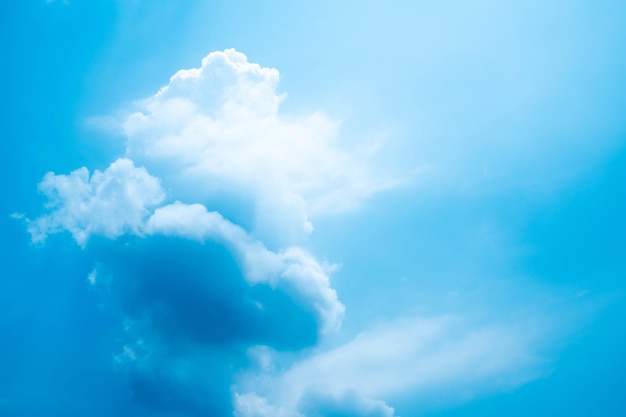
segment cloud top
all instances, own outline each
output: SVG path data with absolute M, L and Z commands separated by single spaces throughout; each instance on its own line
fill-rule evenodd
M 375 191 L 392 186 L 393 180 L 374 173 L 374 168 L 367 164 L 367 154 L 354 149 L 347 151 L 338 144 L 339 124 L 320 112 L 298 116 L 287 116 L 279 113 L 279 106 L 285 96 L 278 93 L 279 71 L 248 62 L 246 55 L 231 49 L 220 52 L 214 52 L 203 58 L 201 67 L 178 71 L 162 89 L 141 103 L 140 110 L 130 115 L 124 122 L 128 156 L 146 166 L 158 175 L 184 189 L 197 201 L 203 201 L 215 191 L 226 191 L 250 198 L 255 202 L 256 227 L 264 236 L 280 234 L 288 240 L 305 237 L 313 230 L 308 216 L 333 213 L 354 208 Z

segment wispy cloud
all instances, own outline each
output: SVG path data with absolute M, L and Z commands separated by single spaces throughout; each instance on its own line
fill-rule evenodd
M 348 395 L 373 404 L 381 399 L 411 398 L 413 402 L 441 400 L 456 402 L 467 400 L 485 392 L 509 389 L 534 379 L 546 372 L 546 360 L 541 357 L 540 350 L 551 329 L 546 323 L 539 325 L 533 320 L 502 323 L 479 323 L 457 316 L 405 317 L 367 329 L 352 340 L 333 349 L 319 353 L 295 363 L 286 370 L 272 374 L 252 373 L 241 377 L 240 388 L 247 401 L 263 401 L 282 409 L 292 410 L 293 415 L 327 415 L 308 411 L 325 403 L 320 398 L 338 399 Z M 378 412 L 352 412 L 358 416 L 380 415 L 391 416 L 394 411 L 381 405 Z M 255 416 L 258 414 L 244 412 L 247 403 L 240 398 L 242 416 Z

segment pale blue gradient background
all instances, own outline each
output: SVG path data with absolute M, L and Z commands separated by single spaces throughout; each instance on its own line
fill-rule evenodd
M 112 114 L 137 99 L 151 95 L 178 69 L 194 67 L 210 51 L 235 47 L 255 62 L 281 70 L 280 90 L 289 94 L 282 108 L 287 114 L 322 109 L 341 120 L 347 142 L 373 136 L 386 138 L 383 161 L 400 169 L 425 168 L 404 186 L 375 195 L 356 212 L 317 220 L 308 246 L 318 255 L 342 264 L 332 281 L 347 309 L 344 331 L 337 339 L 348 338 L 370 323 L 407 314 L 505 314 L 510 306 L 533 309 L 559 323 L 560 336 L 545 349 L 550 360 L 546 375 L 518 388 L 463 402 L 437 400 L 421 405 L 406 397 L 390 403 L 399 415 L 452 416 L 620 416 L 626 414 L 626 300 L 626 28 L 626 3 L 618 1 L 434 2 L 265 2 L 73 0 L 68 4 L 23 0 L 0 5 L 1 78 L 3 82 L 0 221 L 2 257 L 0 264 L 0 416 L 160 416 L 136 405 L 111 360 L 117 323 L 101 308 L 99 298 L 84 282 L 93 265 L 68 236 L 53 236 L 43 248 L 32 246 L 23 224 L 10 217 L 13 212 L 41 214 L 43 199 L 35 189 L 45 172 L 65 173 L 80 166 L 102 169 L 125 150 L 123 136 L 90 126 L 91 117 Z

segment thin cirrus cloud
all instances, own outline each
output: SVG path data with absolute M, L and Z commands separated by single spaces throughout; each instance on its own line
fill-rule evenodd
M 134 401 L 148 409 L 172 415 L 235 415 L 239 417 L 317 417 L 337 415 L 368 417 L 392 417 L 396 414 L 388 399 L 460 388 L 473 392 L 519 385 L 540 375 L 540 363 L 534 354 L 545 331 L 523 324 L 475 324 L 457 317 L 411 318 L 392 320 L 364 331 L 351 341 L 328 350 L 319 350 L 321 338 L 340 331 L 345 309 L 329 278 L 335 266 L 319 260 L 299 245 L 313 231 L 312 218 L 354 209 L 375 192 L 398 185 L 398 178 L 374 163 L 375 156 L 358 149 L 345 150 L 338 142 L 339 124 L 321 112 L 300 116 L 285 116 L 279 112 L 278 71 L 248 62 L 246 56 L 232 49 L 207 55 L 199 68 L 178 71 L 164 88 L 138 104 L 140 108 L 122 121 L 127 153 L 103 171 L 80 168 L 67 175 L 48 173 L 38 187 L 48 200 L 46 214 L 26 222 L 34 243 L 42 243 L 49 235 L 67 231 L 94 261 L 95 267 L 88 279 L 120 322 L 120 346 L 114 357 L 125 370 Z M 211 205 L 225 193 L 236 196 L 241 206 L 252 202 L 254 219 L 248 226 L 233 222 L 234 213 L 213 211 Z
M 394 416 L 394 409 L 380 399 L 399 399 L 407 396 L 427 404 L 434 399 L 455 403 L 486 392 L 511 388 L 532 380 L 545 373 L 545 359 L 536 353 L 547 338 L 549 324 L 539 325 L 532 320 L 502 323 L 479 323 L 456 315 L 429 317 L 406 317 L 383 323 L 363 332 L 350 341 L 333 349 L 310 356 L 280 372 L 254 373 L 242 376 L 239 381 L 241 393 L 236 398 L 237 411 L 241 417 L 269 416 L 290 409 L 293 416 L 357 415 L 362 416 Z M 265 415 L 257 410 L 264 408 L 270 410 Z

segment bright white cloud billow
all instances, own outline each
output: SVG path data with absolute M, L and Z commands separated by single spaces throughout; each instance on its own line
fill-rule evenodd
M 249 62 L 244 54 L 230 49 L 223 52 L 214 52 L 205 57 L 200 68 L 178 71 L 160 91 L 143 102 L 141 110 L 130 115 L 124 123 L 124 131 L 127 138 L 127 155 L 150 169 L 169 182 L 175 183 L 198 201 L 203 201 L 214 191 L 230 191 L 255 201 L 256 227 L 265 237 L 273 240 L 279 233 L 284 241 L 308 235 L 313 228 L 308 216 L 352 209 L 375 191 L 393 186 L 394 182 L 390 177 L 373 171 L 373 167 L 366 164 L 367 154 L 343 150 L 338 143 L 338 124 L 321 112 L 295 117 L 279 114 L 279 106 L 284 97 L 276 92 L 280 74 L 277 70 Z
M 97 170 L 90 176 L 88 169 L 84 167 L 76 170 L 67 175 L 57 175 L 51 172 L 47 174 L 39 185 L 39 189 L 48 199 L 46 206 L 48 213 L 29 223 L 28 229 L 34 242 L 43 241 L 48 234 L 66 230 L 70 232 L 79 245 L 84 246 L 91 235 L 96 234 L 111 238 L 115 238 L 129 232 L 138 233 L 143 226 L 144 221 L 150 213 L 150 209 L 162 202 L 165 196 L 158 179 L 152 176 L 143 168 L 136 168 L 130 159 L 118 159 L 104 171 Z
M 339 330 L 344 312 L 344 307 L 339 301 L 335 290 L 331 288 L 328 274 L 333 266 L 324 266 L 304 250 L 294 247 L 276 253 L 269 250 L 259 241 L 250 236 L 244 229 L 230 222 L 217 212 L 209 212 L 201 203 L 188 205 L 178 202 L 153 209 L 165 198 L 159 182 L 143 168 L 136 168 L 129 159 L 119 159 L 103 172 L 96 170 L 91 177 L 85 167 L 66 175 L 47 174 L 40 185 L 40 189 L 49 199 L 47 206 L 52 212 L 29 222 L 29 230 L 35 243 L 44 240 L 48 234 L 69 231 L 80 246 L 85 246 L 92 235 L 98 235 L 113 239 L 125 234 L 147 237 L 153 235 L 174 236 L 203 241 L 216 241 L 228 247 L 238 258 L 247 280 L 251 285 L 263 284 L 283 288 L 304 305 L 310 305 L 318 316 L 322 333 Z

